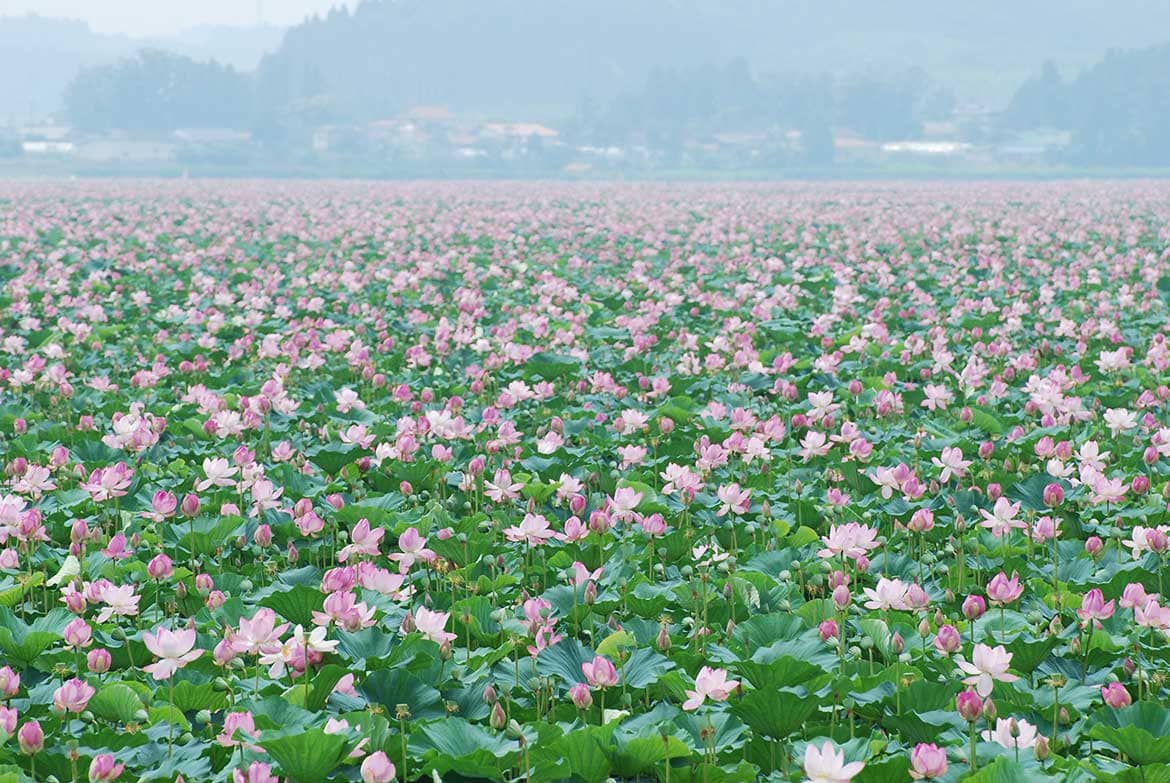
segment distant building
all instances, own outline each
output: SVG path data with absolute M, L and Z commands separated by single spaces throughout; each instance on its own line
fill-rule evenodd
M 175 158 L 176 144 L 166 142 L 113 139 L 96 139 L 79 143 L 76 148 L 76 156 L 80 159 L 99 162 L 148 162 L 167 161 Z
M 21 142 L 21 148 L 24 153 L 37 155 L 70 154 L 74 152 L 75 146 L 73 142 L 67 141 L 47 141 L 36 140 Z
M 246 144 L 251 141 L 251 132 L 227 128 L 212 128 L 183 128 L 175 130 L 172 135 L 175 140 L 181 143 L 200 145 L 219 145 Z
M 493 138 L 516 140 L 526 140 L 534 138 L 547 139 L 554 139 L 560 136 L 559 132 L 540 124 L 523 122 L 513 122 L 509 123 L 486 123 L 481 130 L 481 135 Z
M 922 156 L 958 156 L 970 151 L 972 147 L 971 143 L 956 141 L 943 141 L 900 141 L 884 143 L 881 147 L 882 152 L 901 155 Z

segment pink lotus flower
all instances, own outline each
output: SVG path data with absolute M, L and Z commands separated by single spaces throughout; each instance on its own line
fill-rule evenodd
M 232 775 L 233 779 L 233 783 L 280 783 L 279 778 L 272 774 L 270 765 L 264 762 L 254 761 L 249 766 L 246 772 L 239 769 L 234 769 Z
M 992 578 L 987 587 L 988 596 L 995 605 L 1004 605 L 1014 602 L 1022 595 L 1023 587 L 1020 583 L 1018 573 L 1014 572 L 1010 579 L 1001 571 Z
M 819 556 L 826 559 L 838 555 L 855 560 L 866 555 L 870 551 L 878 546 L 876 529 L 853 522 L 842 525 L 832 525 L 828 535 L 821 538 L 826 547 L 818 552 Z
M 606 688 L 616 686 L 619 681 L 618 674 L 614 665 L 609 659 L 603 656 L 595 656 L 593 661 L 581 663 L 581 670 L 590 685 L 597 688 Z
M 241 618 L 239 624 L 239 630 L 230 634 L 229 639 L 232 647 L 238 653 L 260 654 L 264 648 L 279 643 L 279 638 L 288 627 L 287 623 L 276 626 L 276 613 L 270 608 L 259 608 L 251 619 Z
M 1115 611 L 1115 602 L 1111 600 L 1107 602 L 1104 600 L 1103 593 L 1098 587 L 1088 591 L 1083 598 L 1081 608 L 1077 610 L 1078 617 L 1087 622 L 1091 620 L 1096 628 L 1102 627 L 1100 621 L 1111 618 Z
M 373 557 L 378 554 L 380 543 L 385 533 L 385 529 L 379 528 L 371 529 L 369 519 L 362 518 L 356 524 L 350 533 L 350 543 L 343 547 L 338 554 L 338 561 L 345 563 L 352 555 L 363 555 Z
M 748 512 L 750 504 L 750 490 L 742 489 L 736 482 L 718 488 L 717 495 L 721 503 L 716 513 L 718 517 L 732 513 L 738 515 L 742 515 Z
M 1006 497 L 999 497 L 995 502 L 992 513 L 980 508 L 980 513 L 983 518 L 980 525 L 989 529 L 994 537 L 999 538 L 1005 536 L 1013 529 L 1023 529 L 1027 527 L 1026 522 L 1017 518 L 1020 508 L 1020 503 L 1011 503 Z
M 456 634 L 445 631 L 445 627 L 450 617 L 450 613 L 433 611 L 421 606 L 414 615 L 414 623 L 418 631 L 425 637 L 440 645 L 450 642 L 457 638 Z
M 914 780 L 941 777 L 946 773 L 948 767 L 946 751 L 934 744 L 918 743 L 911 753 L 911 776 Z
M 714 701 L 725 701 L 734 690 L 739 686 L 739 681 L 727 681 L 727 672 L 723 669 L 713 669 L 704 665 L 696 677 L 694 690 L 686 690 L 687 699 L 683 705 L 683 710 L 696 710 L 708 697 Z
M 636 510 L 644 495 L 631 487 L 620 487 L 615 490 L 612 500 L 612 514 L 614 518 L 625 521 L 633 520 L 636 515 Z
M 985 741 L 994 742 L 1005 748 L 1012 749 L 1027 749 L 1036 745 L 1038 733 L 1037 727 L 1022 719 L 1010 718 L 997 718 L 994 730 L 984 730 L 981 736 Z
M 865 766 L 863 762 L 846 763 L 844 753 L 836 748 L 831 741 L 825 741 L 819 750 L 812 742 L 806 746 L 803 768 L 806 776 L 805 783 L 852 783 L 853 778 L 861 772 Z
M 90 783 L 114 781 L 122 774 L 125 765 L 117 762 L 114 756 L 108 753 L 103 753 L 95 756 L 91 762 L 88 772 Z
M 179 669 L 200 657 L 204 650 L 193 650 L 196 639 L 195 629 L 185 629 L 178 631 L 171 631 L 160 625 L 154 633 L 148 632 L 144 633 L 143 640 L 149 651 L 161 660 L 156 663 L 142 667 L 145 671 L 150 672 L 155 680 L 167 680 Z
M 425 547 L 427 539 L 421 536 L 417 528 L 409 527 L 399 536 L 398 545 L 401 552 L 389 555 L 390 559 L 399 563 L 400 572 L 405 575 L 418 560 L 429 564 L 435 557 L 435 553 Z
M 363 783 L 390 783 L 395 780 L 396 772 L 396 767 L 383 751 L 377 751 L 367 756 L 361 765 L 360 772 Z
M 75 713 L 79 713 L 84 711 L 89 701 L 95 693 L 95 689 L 82 680 L 75 678 L 66 682 L 55 691 L 53 697 L 53 705 L 57 710 Z
M 962 671 L 969 675 L 962 681 L 966 684 L 974 686 L 979 696 L 986 698 L 991 694 L 994 681 L 1011 682 L 1018 680 L 1017 676 L 1007 673 L 1013 656 L 1002 645 L 993 648 L 979 642 L 974 648 L 973 660 L 969 663 L 960 657 L 955 660 Z
M 512 526 L 504 529 L 505 536 L 509 541 L 525 543 L 529 546 L 541 546 L 556 535 L 551 528 L 548 519 L 542 515 L 529 513 L 524 516 L 520 526 Z

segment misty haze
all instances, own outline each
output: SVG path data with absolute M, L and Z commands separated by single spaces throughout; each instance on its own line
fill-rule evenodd
M 0 0 L 0 783 L 1168 783 L 1170 762 L 1170 7 L 1166 2 L 959 2 L 824 0 Z
M 1170 164 L 1165 74 L 1170 64 L 1170 6 L 1156 2 L 1118 2 L 1103 13 L 1099 3 L 993 3 L 979 7 L 909 0 L 894 3 L 816 2 L 585 2 L 369 0 L 346 7 L 311 3 L 264 4 L 181 4 L 172 12 L 131 0 L 82 4 L 56 2 L 73 19 L 34 13 L 39 4 L 0 17 L 0 173 L 392 177 L 674 177 L 1051 175 L 1074 170 L 1119 175 Z

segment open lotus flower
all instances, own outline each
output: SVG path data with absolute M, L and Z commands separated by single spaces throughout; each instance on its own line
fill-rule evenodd
M 1018 676 L 1007 673 L 1013 656 L 1002 646 L 991 647 L 981 643 L 975 645 L 972 661 L 968 662 L 961 657 L 956 657 L 956 663 L 962 671 L 969 675 L 963 680 L 964 684 L 975 686 L 976 692 L 985 699 L 991 694 L 994 681 L 1011 682 L 1018 680 Z
M 204 651 L 193 649 L 196 641 L 196 632 L 192 629 L 184 629 L 176 632 L 160 626 L 154 633 L 148 632 L 144 633 L 143 640 L 148 650 L 160 659 L 157 663 L 142 667 L 157 680 L 170 679 L 177 670 L 200 657 Z

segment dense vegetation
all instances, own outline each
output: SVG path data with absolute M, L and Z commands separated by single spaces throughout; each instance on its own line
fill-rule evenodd
M 1170 610 L 1166 596 L 1170 478 L 1170 211 L 1161 188 L 615 188 L 28 183 L 0 191 L 0 352 L 0 780 L 343 783 L 404 781 L 777 783 L 1158 781 L 1170 774 Z

